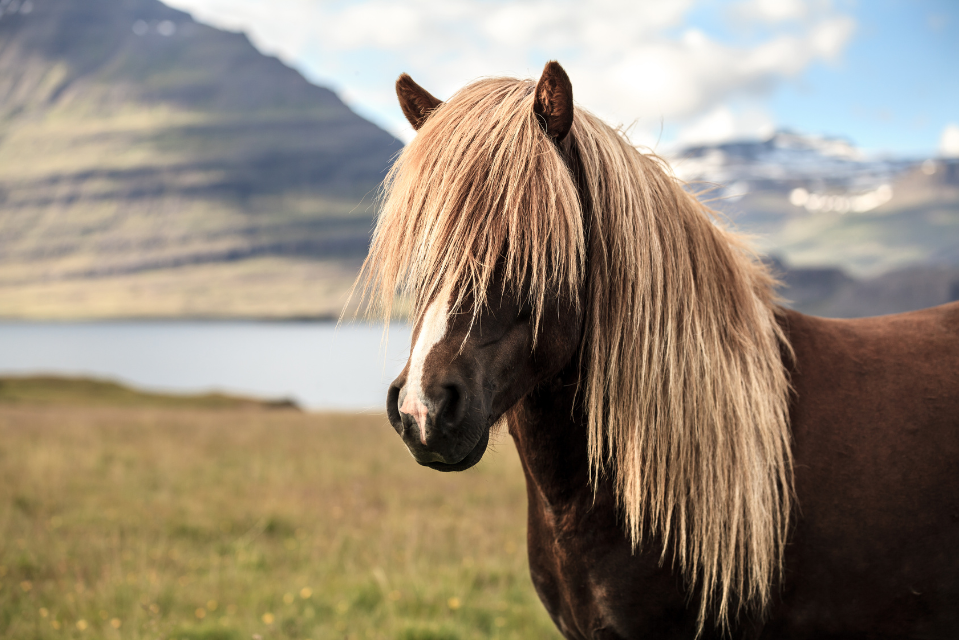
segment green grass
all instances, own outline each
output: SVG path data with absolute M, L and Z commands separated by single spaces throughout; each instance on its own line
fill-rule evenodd
M 442 474 L 416 466 L 382 415 L 314 414 L 259 410 L 255 404 L 198 408 L 143 395 L 144 403 L 132 402 L 134 392 L 95 382 L 78 396 L 79 383 L 35 382 L 19 387 L 0 384 L 0 638 L 187 638 L 193 640 L 268 638 L 360 638 L 441 639 L 558 637 L 531 586 L 525 554 L 525 487 L 513 445 L 503 437 L 477 468 L 461 474 Z

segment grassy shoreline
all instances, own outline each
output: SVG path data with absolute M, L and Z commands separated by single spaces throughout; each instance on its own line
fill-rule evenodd
M 513 445 L 504 434 L 477 468 L 461 474 L 441 474 L 416 466 L 380 414 L 313 414 L 254 406 L 193 406 L 92 401 L 5 402 L 0 395 L 0 636 L 40 638 L 179 638 L 215 640 L 250 638 L 372 638 L 437 639 L 558 637 L 530 584 L 525 553 L 525 485 Z

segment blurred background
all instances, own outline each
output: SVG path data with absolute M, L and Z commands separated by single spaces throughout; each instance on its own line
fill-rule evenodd
M 363 323 L 334 326 L 369 243 L 379 185 L 392 160 L 414 134 L 395 103 L 393 81 L 403 71 L 442 99 L 470 80 L 491 75 L 537 77 L 545 61 L 557 58 L 569 72 L 578 104 L 622 127 L 632 141 L 669 159 L 676 173 L 738 229 L 748 233 L 783 279 L 782 296 L 803 312 L 845 318 L 904 311 L 959 300 L 959 5 L 949 0 L 714 0 L 573 2 L 438 0 L 0 0 L 0 376 L 0 565 L 0 635 L 163 637 L 536 637 L 553 632 L 524 574 L 522 476 L 507 442 L 466 481 L 415 469 L 380 414 L 386 387 L 409 353 L 409 328 L 400 321 L 388 333 Z
M 756 244 L 783 277 L 783 296 L 802 311 L 840 318 L 906 311 L 959 299 L 959 85 L 953 81 L 959 56 L 959 8 L 951 1 L 706 0 L 674 2 L 414 2 L 281 0 L 93 0 L 79 4 L 55 0 L 0 0 L 0 318 L 19 321 L 0 330 L 0 370 L 99 371 L 159 389 L 210 386 L 291 397 L 312 408 L 379 408 L 382 385 L 402 363 L 407 335 L 397 326 L 389 354 L 369 327 L 331 329 L 368 247 L 380 180 L 412 131 L 396 105 L 392 82 L 404 70 L 441 98 L 482 74 L 536 77 L 547 59 L 559 59 L 572 78 L 578 103 L 623 128 L 634 142 L 669 158 L 678 174 Z M 117 328 L 22 325 L 46 320 L 126 322 L 117 348 Z M 287 364 L 335 360 L 337 375 L 318 383 L 321 372 Z M 208 321 L 285 321 L 282 327 L 231 323 L 228 332 Z M 161 323 L 129 326 L 129 319 L 177 320 L 177 328 Z M 202 370 L 223 362 L 220 380 Z

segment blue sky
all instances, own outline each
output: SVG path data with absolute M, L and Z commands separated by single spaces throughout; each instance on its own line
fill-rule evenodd
M 571 76 L 577 102 L 614 123 L 625 125 L 635 142 L 663 149 L 682 144 L 740 138 L 760 138 L 779 128 L 847 138 L 870 153 L 925 157 L 944 152 L 959 156 L 959 1 L 950 0 L 596 0 L 589 2 L 529 0 L 165 0 L 214 26 L 245 31 L 262 51 L 277 56 L 315 82 L 332 87 L 357 111 L 406 140 L 413 135 L 396 105 L 392 84 L 403 70 L 442 99 L 470 80 L 485 75 L 536 76 L 548 59 L 559 59 Z
M 858 29 L 836 65 L 813 64 L 798 82 L 784 84 L 769 98 L 769 106 L 779 123 L 804 130 L 845 135 L 864 148 L 927 156 L 937 149 L 944 129 L 948 123 L 959 124 L 959 2 L 953 0 L 870 0 L 853 4 Z

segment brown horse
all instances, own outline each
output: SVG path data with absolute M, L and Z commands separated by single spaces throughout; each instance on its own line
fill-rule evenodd
M 383 208 L 361 282 L 372 303 L 389 318 L 398 292 L 410 302 L 415 325 L 410 361 L 388 391 L 388 418 L 418 463 L 443 471 L 465 470 L 481 460 L 495 424 L 508 425 L 526 473 L 529 506 L 528 547 L 533 583 L 558 628 L 567 638 L 952 638 L 959 637 L 959 303 L 891 317 L 829 321 L 779 307 L 768 270 L 675 179 L 661 159 L 636 149 L 619 133 L 573 103 L 570 79 L 551 61 L 538 82 L 494 78 L 477 81 L 442 103 L 403 74 L 396 84 L 402 109 L 419 134 L 400 155 L 387 181 Z

